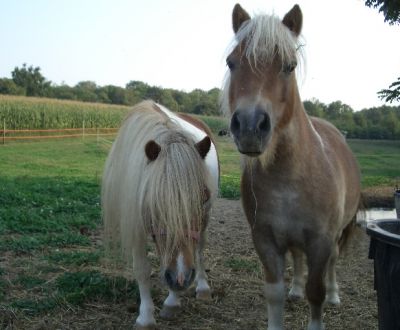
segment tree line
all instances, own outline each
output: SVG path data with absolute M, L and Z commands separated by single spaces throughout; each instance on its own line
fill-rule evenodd
M 326 119 L 340 129 L 345 136 L 349 138 L 370 139 L 400 139 L 400 106 L 389 106 L 385 105 L 378 107 L 374 107 L 355 112 L 351 107 L 338 100 L 327 105 L 315 99 L 302 102 L 308 114 L 314 116 Z
M 99 86 L 90 81 L 82 81 L 72 87 L 65 85 L 54 85 L 41 74 L 39 67 L 28 66 L 24 65 L 20 68 L 16 67 L 12 72 L 12 79 L 4 78 L 0 79 L 0 94 L 6 94 L 32 96 L 47 97 L 61 99 L 124 105 L 133 105 L 145 99 L 152 99 L 164 105 L 174 111 L 203 115 L 219 115 L 219 96 L 220 90 L 216 88 L 206 91 L 198 89 L 188 92 L 151 86 L 141 81 L 131 81 L 126 84 L 125 88 L 111 85 Z M 331 122 L 343 132 L 348 138 L 375 139 L 400 139 L 400 106 L 385 106 L 370 108 L 355 112 L 351 107 L 339 101 L 325 104 L 315 99 L 303 101 L 307 114 L 326 119 Z
M 218 101 L 219 97 L 219 89 L 215 88 L 208 91 L 198 89 L 188 92 L 172 89 L 166 89 L 149 85 L 140 81 L 131 81 L 126 84 L 125 88 L 113 85 L 99 86 L 94 81 L 82 81 L 71 87 L 65 84 L 57 85 L 46 79 L 40 71 L 40 67 L 28 66 L 24 63 L 22 67 L 16 67 L 11 73 L 12 78 L 0 78 L 0 94 L 21 95 L 55 98 L 60 99 L 123 105 L 133 105 L 145 99 L 151 99 L 177 112 L 183 112 L 202 115 L 219 115 Z

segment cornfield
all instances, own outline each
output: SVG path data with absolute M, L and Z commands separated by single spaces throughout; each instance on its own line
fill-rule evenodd
M 95 103 L 90 103 L 42 98 L 16 96 L 0 95 L 0 131 L 5 123 L 6 128 L 15 130 L 20 129 L 52 129 L 75 128 L 81 128 L 83 122 L 86 128 L 119 127 L 121 122 L 129 108 L 126 106 L 119 106 Z

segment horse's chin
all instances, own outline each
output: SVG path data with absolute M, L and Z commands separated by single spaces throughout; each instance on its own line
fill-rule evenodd
M 260 156 L 263 153 L 261 152 L 251 152 L 243 151 L 238 149 L 240 153 L 244 155 L 252 158 L 256 158 Z

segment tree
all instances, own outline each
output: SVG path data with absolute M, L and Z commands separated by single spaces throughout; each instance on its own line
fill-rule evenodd
M 16 85 L 12 79 L 4 78 L 2 79 L 0 79 L 0 94 L 19 95 L 25 95 L 26 92 L 24 88 L 21 87 Z
M 379 8 L 379 12 L 383 12 L 385 22 L 387 22 L 391 25 L 400 24 L 400 0 L 365 0 L 365 5 L 369 7 L 375 8 Z M 400 76 L 397 81 L 393 82 L 388 89 L 383 89 L 378 92 L 379 97 L 383 100 L 387 102 L 400 101 Z
M 89 102 L 95 102 L 99 99 L 98 98 L 96 93 L 97 87 L 96 83 L 92 81 L 81 81 L 74 87 L 75 93 L 77 97 L 77 99 L 82 101 Z
M 20 87 L 25 89 L 27 96 L 45 96 L 45 95 L 49 88 L 51 83 L 42 75 L 40 71 L 40 67 L 36 67 L 30 66 L 28 68 L 25 62 L 21 68 L 15 67 L 11 74 L 12 74 L 12 79 L 15 84 Z
M 393 24 L 400 24 L 400 1 L 398 0 L 365 0 L 365 5 L 369 7 L 375 8 L 379 8 L 379 12 L 382 12 L 385 18 L 385 22 L 387 22 L 392 25 Z
M 391 103 L 394 101 L 400 101 L 400 76 L 396 81 L 391 84 L 388 89 L 382 89 L 382 90 L 378 92 L 379 98 L 380 98 L 385 101 Z
M 312 100 L 307 100 L 303 102 L 304 107 L 308 115 L 316 117 L 323 117 L 324 115 L 324 105 L 317 100 L 318 99 L 314 99 Z

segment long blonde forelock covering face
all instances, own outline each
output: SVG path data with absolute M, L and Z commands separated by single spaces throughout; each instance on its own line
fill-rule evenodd
M 183 134 L 174 132 L 166 132 L 159 137 L 162 148 L 157 160 L 149 164 L 149 170 L 144 173 L 142 187 L 139 195 L 142 202 L 144 215 L 146 224 L 151 226 L 156 235 L 162 233 L 159 246 L 161 256 L 167 264 L 172 252 L 182 247 L 182 245 L 191 246 L 193 241 L 190 235 L 190 231 L 200 231 L 204 213 L 203 205 L 205 188 L 208 180 L 203 161 L 195 148 L 192 140 Z
M 154 102 L 142 102 L 128 115 L 111 150 L 106 163 L 102 187 L 102 203 L 106 242 L 108 247 L 113 242 L 120 242 L 120 246 L 114 248 L 114 252 L 121 252 L 126 261 L 131 262 L 134 244 L 142 244 L 153 229 L 157 233 L 163 232 L 164 243 L 161 248 L 161 255 L 166 258 L 182 244 L 191 245 L 193 240 L 187 235 L 190 230 L 199 230 L 203 216 L 203 208 L 204 188 L 208 186 L 210 181 L 203 161 L 195 148 L 193 139 L 172 122 L 167 119 L 154 109 Z M 161 151 L 155 160 L 149 161 L 144 152 L 146 143 L 152 139 L 161 146 Z

